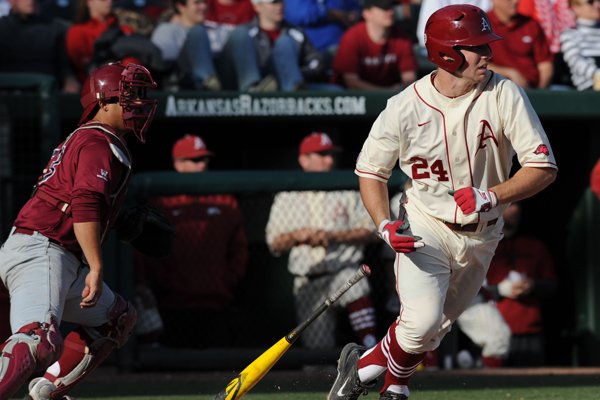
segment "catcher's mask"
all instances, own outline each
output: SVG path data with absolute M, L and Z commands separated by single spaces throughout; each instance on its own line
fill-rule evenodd
M 467 47 L 484 45 L 503 38 L 493 32 L 488 18 L 485 12 L 476 6 L 465 4 L 458 4 L 444 7 L 433 13 L 427 21 L 425 29 L 425 43 L 429 60 L 448 72 L 456 72 L 465 62 L 464 57 L 457 47 L 462 46 Z
M 111 63 L 98 68 L 88 76 L 81 90 L 80 99 L 84 111 L 79 123 L 87 122 L 97 111 L 102 103 L 118 103 L 123 109 L 123 121 L 126 128 L 132 131 L 141 142 L 145 143 L 145 134 L 154 116 L 157 105 L 157 100 L 148 98 L 148 89 L 153 89 L 157 86 L 150 73 L 145 67 L 135 64 L 129 64 L 125 66 L 119 63 Z

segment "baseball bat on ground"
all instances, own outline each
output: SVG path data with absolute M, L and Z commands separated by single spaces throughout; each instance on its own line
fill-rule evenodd
M 321 305 L 313 311 L 309 317 L 271 347 L 253 361 L 226 386 L 226 388 L 215 396 L 215 400 L 236 400 L 241 398 L 257 384 L 269 371 L 298 338 L 301 333 L 318 317 L 348 290 L 355 284 L 365 277 L 371 274 L 370 268 L 364 263 L 357 271 L 345 284 L 329 295 Z

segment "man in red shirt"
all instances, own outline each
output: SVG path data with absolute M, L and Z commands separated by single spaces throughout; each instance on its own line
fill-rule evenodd
M 488 289 L 497 300 L 497 307 L 511 329 L 512 334 L 510 348 L 506 366 L 544 366 L 544 345 L 543 324 L 541 310 L 543 300 L 553 294 L 557 286 L 554 261 L 546 245 L 539 239 L 522 235 L 517 233 L 521 218 L 521 209 L 519 204 L 515 203 L 508 207 L 503 214 L 504 222 L 504 237 L 499 244 L 487 274 Z
M 81 101 L 84 110 L 79 127 L 56 148 L 36 184 L 34 192 L 17 216 L 9 236 L 0 250 L 0 277 L 11 294 L 11 335 L 0 347 L 0 399 L 9 399 L 34 372 L 46 370 L 44 374 L 30 381 L 28 393 L 33 400 L 60 399 L 104 360 L 114 348 L 125 344 L 136 320 L 136 311 L 130 303 L 103 283 L 104 266 L 101 247 L 105 234 L 118 212 L 125 194 L 131 169 L 131 160 L 124 135 L 131 132 L 141 141 L 154 115 L 157 102 L 147 97 L 148 90 L 157 86 L 147 69 L 139 65 L 108 64 L 94 71 L 82 86 Z M 61 320 L 76 324 L 76 328 L 63 339 L 58 329 Z
M 172 223 L 176 231 L 176 239 L 170 256 L 164 259 L 153 259 L 136 253 L 136 268 L 139 284 L 148 287 L 155 295 L 158 308 L 164 324 L 164 331 L 159 343 L 172 347 L 230 347 L 236 339 L 233 335 L 240 330 L 230 324 L 239 324 L 239 320 L 232 317 L 232 305 L 237 287 L 245 275 L 248 251 L 243 217 L 235 197 L 227 194 L 215 194 L 197 195 L 181 194 L 154 198 L 149 201 L 151 205 L 159 209 Z M 174 169 L 180 173 L 197 173 L 206 171 L 214 154 L 206 148 L 204 141 L 199 136 L 185 135 L 174 144 L 172 151 Z M 194 332 L 194 340 L 180 340 L 190 332 Z
M 518 0 L 493 0 L 493 6 L 488 15 L 493 31 L 505 39 L 490 44 L 493 54 L 493 59 L 488 68 L 512 80 L 523 88 L 546 88 L 551 82 L 554 73 L 553 56 L 540 25 L 533 19 L 518 14 L 517 10 Z
M 410 38 L 394 23 L 394 0 L 365 0 L 363 14 L 364 21 L 357 24 L 348 29 L 342 37 L 333 63 L 334 77 L 336 83 L 344 85 L 347 89 L 372 90 L 390 89 L 399 90 L 416 80 L 417 65 Z

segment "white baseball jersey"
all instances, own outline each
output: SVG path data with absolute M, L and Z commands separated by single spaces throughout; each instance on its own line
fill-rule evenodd
M 269 246 L 277 236 L 303 228 L 309 228 L 322 229 L 328 231 L 343 231 L 361 228 L 374 229 L 373 223 L 362 203 L 360 195 L 357 191 L 297 191 L 295 192 L 282 192 L 277 194 L 271 209 L 266 231 L 267 242 Z M 350 265 L 357 265 L 363 257 L 363 245 L 357 244 L 334 243 L 327 247 L 312 247 L 308 245 L 302 245 L 296 246 L 290 250 L 288 269 L 292 274 L 300 276 L 335 272 Z
M 521 166 L 557 168 L 549 142 L 543 128 L 524 91 L 511 81 L 488 70 L 488 77 L 468 94 L 451 99 L 439 93 L 433 85 L 434 72 L 422 78 L 398 94 L 389 99 L 385 108 L 374 123 L 358 158 L 355 171 L 357 175 L 387 182 L 397 161 L 401 169 L 412 181 L 412 186 L 406 192 L 408 201 L 429 215 L 447 222 L 465 224 L 487 221 L 500 217 L 505 206 L 496 207 L 488 212 L 464 215 L 451 196 L 447 192 L 465 187 L 490 188 L 508 179 L 515 153 Z

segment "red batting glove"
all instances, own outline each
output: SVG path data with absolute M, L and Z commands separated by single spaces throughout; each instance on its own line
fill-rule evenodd
M 454 197 L 455 201 L 460 208 L 464 215 L 468 215 L 477 212 L 486 212 L 498 205 L 498 201 L 495 193 L 490 190 L 483 190 L 473 187 L 465 187 L 467 188 L 462 188 L 455 191 L 449 189 L 448 193 Z
M 395 251 L 399 253 L 409 253 L 414 251 L 418 248 L 422 247 L 425 245 L 418 236 L 406 235 L 402 233 L 409 229 L 409 223 L 401 220 L 391 221 L 385 219 L 380 223 L 378 231 L 379 236 Z

